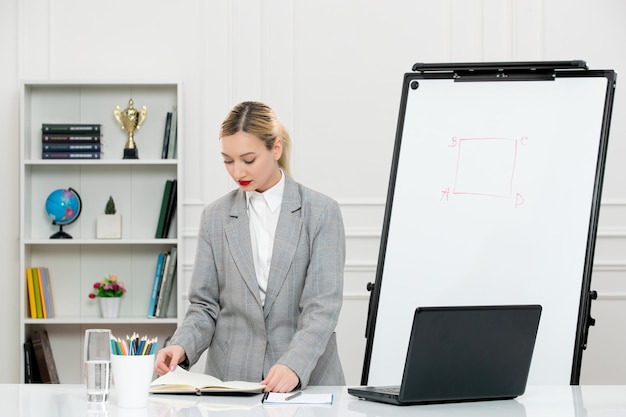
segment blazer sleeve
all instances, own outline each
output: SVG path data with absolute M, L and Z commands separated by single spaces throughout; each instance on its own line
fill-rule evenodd
M 310 261 L 300 302 L 301 313 L 297 324 L 297 328 L 286 352 L 278 361 L 295 371 L 299 377 L 302 387 L 306 387 L 312 372 L 316 367 L 321 356 L 326 352 L 329 341 L 335 330 L 342 304 L 343 294 L 343 274 L 345 262 L 345 232 L 339 204 L 328 197 L 318 215 L 308 220 L 307 228 L 310 236 Z
M 215 330 L 215 324 L 220 311 L 218 276 L 214 252 L 211 242 L 211 232 L 217 223 L 215 215 L 211 216 L 211 205 L 203 210 L 199 229 L 194 267 L 189 288 L 189 305 L 183 322 L 177 329 L 172 338 L 170 343 L 181 345 L 184 349 L 190 365 L 194 365 L 209 345 Z

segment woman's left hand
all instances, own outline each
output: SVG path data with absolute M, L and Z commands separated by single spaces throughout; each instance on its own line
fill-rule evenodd
M 285 393 L 293 391 L 297 386 L 299 382 L 299 379 L 295 372 L 285 365 L 280 364 L 276 364 L 271 367 L 269 373 L 261 383 L 266 386 L 264 390 L 266 392 L 274 392 Z

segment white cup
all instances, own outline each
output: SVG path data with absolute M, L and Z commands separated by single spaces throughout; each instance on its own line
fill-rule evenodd
M 113 354 L 111 357 L 114 391 L 118 407 L 123 408 L 143 408 L 147 406 L 150 385 L 154 370 L 155 355 L 117 355 Z

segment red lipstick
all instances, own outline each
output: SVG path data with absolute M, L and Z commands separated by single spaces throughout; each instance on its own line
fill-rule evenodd
M 238 183 L 242 186 L 246 186 L 250 184 L 252 182 L 249 180 L 239 180 Z

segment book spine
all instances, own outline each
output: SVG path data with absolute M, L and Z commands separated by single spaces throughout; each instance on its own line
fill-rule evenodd
M 79 133 L 93 134 L 101 132 L 101 124 L 84 124 L 76 123 L 78 124 L 68 123 L 42 123 L 42 133 L 70 133 L 74 134 Z
M 101 136 L 88 134 L 88 135 L 62 134 L 43 134 L 42 137 L 42 142 L 45 143 L 101 143 Z
M 160 313 L 162 304 L 164 291 L 164 287 L 166 282 L 167 274 L 168 269 L 169 271 L 169 266 L 171 262 L 171 252 L 167 252 L 165 256 L 165 260 L 163 265 L 159 287 L 159 289 L 156 302 L 155 303 L 154 313 L 153 316 L 157 318 L 160 317 Z
M 162 159 L 166 159 L 168 155 L 169 142 L 171 126 L 172 118 L 172 112 L 167 112 L 164 132 L 164 136 L 162 149 L 162 153 L 161 157 Z
M 36 318 L 43 318 L 43 312 L 42 307 L 41 294 L 39 288 L 39 280 L 37 270 L 36 268 L 32 268 L 32 278 L 34 295 L 36 308 Z
M 31 336 L 34 351 L 42 383 L 52 383 L 59 384 L 59 379 L 47 332 L 46 330 L 34 330 Z
M 156 304 L 158 297 L 158 293 L 160 286 L 160 282 L 162 274 L 163 267 L 165 259 L 165 253 L 160 253 L 157 260 L 154 277 L 149 306 L 147 314 L 147 318 L 154 318 L 154 315 Z
M 39 273 L 41 278 L 44 297 L 44 303 L 46 310 L 47 314 L 47 318 L 54 318 L 54 312 L 52 300 L 51 285 L 50 279 L 49 272 L 48 268 L 43 267 L 39 269 Z
M 177 247 L 172 247 L 170 254 L 170 260 L 167 271 L 165 273 L 164 278 L 164 282 L 161 291 L 159 295 L 159 310 L 157 313 L 157 317 L 161 318 L 166 317 L 169 306 L 174 281 L 176 277 L 177 263 Z
M 32 356 L 32 344 L 30 340 L 26 340 L 23 345 L 24 361 L 24 382 L 28 384 L 35 382 L 34 379 L 34 375 L 33 362 L 34 358 Z
M 101 159 L 101 152 L 42 152 L 42 159 Z
M 170 194 L 168 199 L 163 230 L 161 237 L 164 238 L 168 238 L 173 218 L 175 216 L 177 203 L 177 179 L 173 179 Z
M 166 216 L 167 209 L 171 191 L 173 180 L 166 180 L 161 204 L 160 211 L 155 238 L 161 238 L 163 234 L 165 224 Z
M 66 152 L 93 152 L 101 150 L 101 145 L 98 143 L 63 143 L 45 144 L 41 145 L 44 152 L 57 152 L 61 151 Z
M 172 119 L 170 132 L 169 137 L 167 155 L 167 159 L 176 159 L 177 130 L 177 121 L 178 115 L 176 106 L 174 106 L 172 112 Z
M 41 270 L 40 268 L 36 268 L 36 272 L 38 279 L 38 283 L 42 309 L 43 318 L 48 318 L 48 309 L 45 297 L 44 284 L 44 279 L 42 275 Z
M 51 383 L 59 384 L 60 382 L 53 355 L 50 344 L 47 331 L 43 330 L 42 334 L 43 338 L 43 345 L 44 353 L 46 358 L 46 362 L 50 376 Z
M 33 273 L 32 268 L 26 268 L 26 276 L 29 304 L 30 318 L 37 318 L 37 311 L 35 297 L 33 282 Z
M 35 351 L 31 337 L 28 337 L 25 343 L 25 349 L 30 359 L 31 377 L 31 383 L 42 383 L 41 373 L 40 372 Z

